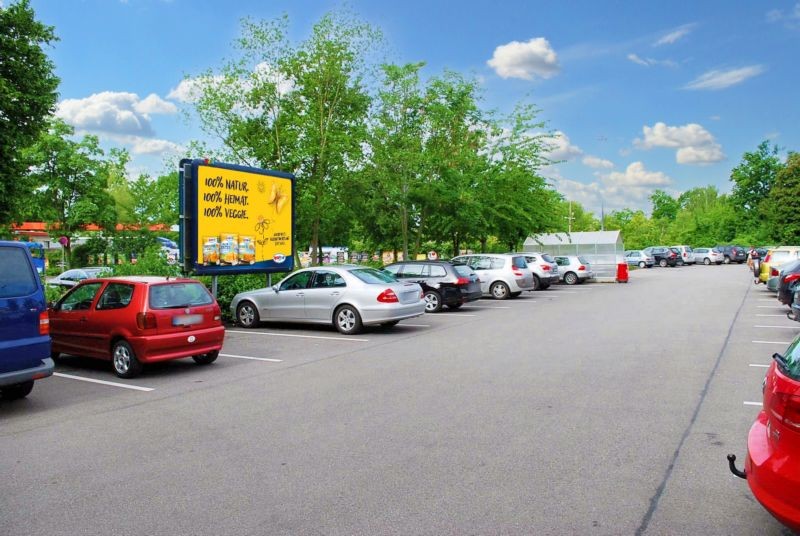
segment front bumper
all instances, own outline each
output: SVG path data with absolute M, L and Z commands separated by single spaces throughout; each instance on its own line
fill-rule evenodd
M 770 432 L 766 413 L 761 410 L 748 435 L 748 450 L 745 466 L 745 471 L 748 484 L 754 496 L 770 514 L 794 531 L 800 531 L 800 458 L 781 446 L 779 439 L 776 443 L 777 447 L 772 446 L 768 436 Z

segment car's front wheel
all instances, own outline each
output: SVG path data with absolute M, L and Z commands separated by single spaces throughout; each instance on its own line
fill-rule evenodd
M 208 353 L 199 355 L 192 356 L 192 359 L 199 365 L 208 365 L 214 362 L 217 358 L 219 354 L 219 351 L 213 351 Z
M 343 305 L 336 310 L 334 317 L 334 322 L 335 326 L 340 333 L 347 335 L 358 333 L 362 327 L 362 321 L 359 312 L 353 307 L 349 305 Z
M 564 275 L 564 282 L 568 285 L 573 285 L 577 283 L 578 281 L 578 277 L 575 273 L 571 272 L 569 272 Z
M 533 291 L 540 290 L 541 285 L 540 280 L 538 276 L 534 274 L 533 277 Z
M 236 319 L 241 326 L 245 328 L 254 328 L 259 324 L 260 320 L 259 314 L 257 308 L 252 302 L 244 301 L 237 306 L 236 313 Z
M 646 262 L 644 261 L 640 261 L 638 264 L 639 268 L 645 268 L 646 266 Z
M 704 265 L 710 265 L 711 263 L 711 262 L 710 258 L 706 257 L 703 261 Z
M 112 351 L 112 363 L 115 373 L 122 378 L 132 378 L 140 374 L 143 366 L 136 356 L 134 350 L 127 341 L 121 340 L 114 344 Z
M 431 290 L 424 293 L 425 307 L 426 313 L 436 313 L 442 310 L 442 298 L 440 294 L 435 291 Z
M 499 281 L 492 284 L 490 288 L 490 292 L 493 298 L 500 300 L 507 299 L 510 295 L 510 290 L 507 284 Z
M 26 397 L 32 390 L 34 386 L 34 380 L 29 381 L 17 384 L 6 386 L 0 389 L 0 398 L 7 400 L 17 400 Z
M 731 261 L 730 257 L 726 256 L 725 257 L 723 263 L 726 264 L 730 264 L 731 262 Z
M 667 267 L 668 263 L 667 260 L 662 258 L 662 259 L 659 260 L 659 266 L 663 268 L 663 267 Z

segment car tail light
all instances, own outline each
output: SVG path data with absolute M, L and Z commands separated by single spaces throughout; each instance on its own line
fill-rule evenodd
M 519 278 L 524 277 L 522 271 L 517 268 L 513 268 L 512 271 L 515 276 Z
M 770 274 L 771 276 L 776 277 L 780 274 L 776 268 L 772 268 Z
M 791 283 L 799 279 L 800 279 L 800 273 L 793 273 L 795 274 L 790 274 L 785 277 L 784 280 L 785 283 Z
M 156 316 L 152 313 L 137 313 L 136 320 L 138 329 L 155 329 L 157 326 L 156 320 Z
M 42 311 L 39 316 L 39 335 L 48 335 L 50 332 L 50 327 L 48 311 Z
M 771 413 L 775 417 L 789 427 L 800 432 L 800 396 L 787 393 L 783 393 L 777 392 L 772 395 Z
M 586 269 L 587 268 L 583 265 L 580 265 L 578 269 L 580 271 L 585 271 Z
M 546 264 L 541 264 L 543 265 L 540 265 L 543 271 L 550 271 L 551 269 L 551 267 L 550 266 Z
M 463 277 L 458 277 L 455 283 L 457 285 L 468 285 L 470 282 L 469 278 Z
M 399 301 L 397 296 L 393 290 L 389 288 L 380 293 L 377 298 L 377 301 L 383 303 L 395 303 Z

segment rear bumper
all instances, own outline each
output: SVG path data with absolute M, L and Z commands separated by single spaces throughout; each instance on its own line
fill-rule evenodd
M 383 305 L 378 305 L 359 309 L 361 316 L 363 325 L 370 325 L 416 317 L 425 313 L 425 301 L 421 300 L 413 304 Z
M 773 448 L 768 437 L 769 430 L 767 424 L 768 420 L 765 412 L 761 410 L 748 435 L 748 452 L 745 464 L 745 469 L 748 484 L 753 494 L 766 510 L 782 523 L 795 531 L 800 531 L 800 459 L 787 449 Z
M 225 331 L 224 327 L 220 325 L 215 327 L 160 335 L 151 335 L 144 337 L 133 337 L 128 340 L 135 352 L 137 357 L 141 362 L 148 363 L 188 357 L 196 355 L 200 355 L 215 351 L 219 351 L 222 347 Z
M 31 368 L 10 372 L 0 374 L 0 387 L 5 386 L 18 384 L 51 376 L 54 371 L 54 361 L 48 357 L 41 360 L 41 364 Z

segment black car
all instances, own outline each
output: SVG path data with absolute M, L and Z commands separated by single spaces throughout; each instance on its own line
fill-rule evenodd
M 741 264 L 747 262 L 748 250 L 741 246 L 730 245 L 724 246 L 721 245 L 716 247 L 723 252 L 724 258 L 724 264 L 729 264 L 733 262 Z
M 800 260 L 793 260 L 781 266 L 779 275 L 778 290 L 777 296 L 779 301 L 783 304 L 791 306 L 794 299 L 794 294 L 796 282 L 800 279 Z
M 668 267 L 666 266 L 674 267 L 677 265 L 680 258 L 680 252 L 671 248 L 663 246 L 656 246 L 652 247 L 649 247 L 643 250 L 647 255 L 654 257 L 655 261 L 655 264 L 661 267 Z
M 467 302 L 477 300 L 482 296 L 481 284 L 477 274 L 472 268 L 463 264 L 446 261 L 402 261 L 385 266 L 384 269 L 402 281 L 416 282 L 423 288 L 426 305 L 426 312 L 432 313 L 441 311 L 442 307 L 446 306 L 450 309 L 456 309 Z

